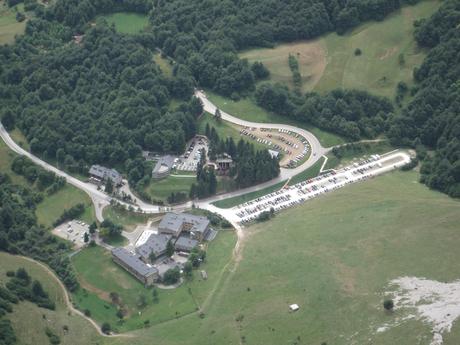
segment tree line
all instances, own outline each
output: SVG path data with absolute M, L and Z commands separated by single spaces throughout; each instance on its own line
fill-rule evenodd
M 41 226 L 38 225 L 35 213 L 37 203 L 41 200 L 38 193 L 28 187 L 17 185 L 12 183 L 9 175 L 4 174 L 0 174 L 0 250 L 15 254 L 24 255 L 45 263 L 54 270 L 70 291 L 74 291 L 78 287 L 78 283 L 72 268 L 68 255 L 70 249 L 70 245 L 54 236 Z
M 457 27 L 460 19 L 460 2 L 453 0 L 447 0 L 442 5 L 430 18 L 416 22 L 415 38 L 420 46 L 431 48 L 422 65 L 414 70 L 414 78 L 417 84 L 411 91 L 415 96 L 401 112 L 392 120 L 387 134 L 394 144 L 411 146 L 416 148 L 419 157 L 422 161 L 421 170 L 421 181 L 430 187 L 444 192 L 453 197 L 460 197 L 460 46 L 460 32 Z M 428 154 L 427 150 L 433 150 L 433 154 Z

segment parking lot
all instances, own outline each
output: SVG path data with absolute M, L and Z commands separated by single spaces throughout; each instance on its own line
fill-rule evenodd
M 206 138 L 199 136 L 201 137 L 196 137 L 191 140 L 188 144 L 184 155 L 180 156 L 176 165 L 177 170 L 182 171 L 196 171 L 198 163 L 201 157 L 201 150 L 204 149 L 208 153 L 208 142 Z
M 260 128 L 242 127 L 240 130 L 240 135 L 244 136 L 256 141 L 261 144 L 267 145 L 269 149 L 279 152 L 281 156 L 280 165 L 286 168 L 295 168 L 307 159 L 311 151 L 310 145 L 307 140 L 298 134 L 284 129 Z
M 56 235 L 60 237 L 73 243 L 75 247 L 79 248 L 84 245 L 84 234 L 86 231 L 89 235 L 89 225 L 82 221 L 76 220 L 71 220 L 73 221 L 66 222 L 62 224 L 55 228 L 52 232 Z
M 392 170 L 402 166 L 410 161 L 410 157 L 406 152 L 399 151 L 380 156 L 374 155 L 367 159 L 363 159 L 338 171 L 333 171 L 288 187 L 242 204 L 225 211 L 227 217 L 231 217 L 236 221 L 243 224 L 255 221 L 262 212 L 279 211 L 305 202 L 310 199 L 345 186 L 349 184 L 362 181 Z

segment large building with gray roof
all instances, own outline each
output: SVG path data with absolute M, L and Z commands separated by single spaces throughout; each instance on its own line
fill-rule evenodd
M 160 257 L 161 255 L 165 254 L 168 243 L 171 240 L 172 236 L 168 234 L 152 234 L 145 243 L 136 248 L 136 252 L 139 256 L 142 261 L 146 262 L 150 261 L 152 254 L 156 258 Z
M 120 173 L 118 173 L 118 171 L 114 169 L 110 169 L 99 165 L 92 165 L 89 171 L 89 175 L 94 178 L 101 181 L 105 181 L 109 179 L 113 182 L 114 185 L 120 185 L 122 182 L 122 177 Z
M 163 218 L 158 227 L 160 233 L 169 234 L 176 238 L 177 238 L 183 233 L 189 234 L 189 237 L 198 241 L 203 241 L 208 233 L 209 231 L 210 222 L 207 217 L 202 216 L 198 216 L 190 214 L 184 213 L 179 214 L 175 213 L 167 213 Z
M 175 157 L 171 155 L 164 155 L 166 156 L 161 156 L 156 163 L 152 171 L 152 178 L 157 179 L 163 178 L 169 175 L 174 164 L 176 157 Z
M 142 261 L 135 255 L 123 248 L 114 248 L 111 252 L 113 261 L 118 264 L 135 277 L 140 281 L 146 286 L 150 286 L 158 279 L 159 275 L 157 269 L 147 264 Z

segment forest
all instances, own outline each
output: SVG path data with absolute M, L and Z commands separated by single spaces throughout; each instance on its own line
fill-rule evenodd
M 460 197 L 460 47 L 460 32 L 457 27 L 460 20 L 460 2 L 453 0 L 449 0 L 444 2 L 438 11 L 431 18 L 418 22 L 415 36 L 419 46 L 432 48 L 421 66 L 414 71 L 414 77 L 417 83 L 412 92 L 415 96 L 399 115 L 392 120 L 387 134 L 396 145 L 408 145 L 416 148 L 422 162 L 421 171 L 421 181 L 430 187 L 444 192 L 453 197 Z
M 256 0 L 252 1 L 212 0 L 174 0 L 156 2 L 155 8 L 151 13 L 152 32 L 154 36 L 154 43 L 162 49 L 165 54 L 172 57 L 179 63 L 187 66 L 200 86 L 210 88 L 223 95 L 237 98 L 253 90 L 258 76 L 252 73 L 252 67 L 246 61 L 238 59 L 237 51 L 253 47 L 271 47 L 277 42 L 286 42 L 317 37 L 322 34 L 332 31 L 342 33 L 366 20 L 383 20 L 387 15 L 406 3 L 416 3 L 418 0 L 357 0 L 351 1 L 329 0 Z

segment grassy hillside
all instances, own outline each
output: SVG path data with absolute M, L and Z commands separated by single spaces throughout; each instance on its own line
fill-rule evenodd
M 85 290 L 82 289 L 74 295 L 74 299 L 80 309 L 89 309 L 95 320 L 100 323 L 107 321 L 121 331 L 142 328 L 147 319 L 151 325 L 187 315 L 196 311 L 212 293 L 220 282 L 221 274 L 230 258 L 232 250 L 235 244 L 235 235 L 230 230 L 218 234 L 215 240 L 211 242 L 207 251 L 207 262 L 199 269 L 205 269 L 208 274 L 208 280 L 202 280 L 199 273 L 195 271 L 194 278 L 177 289 L 167 290 L 158 289 L 159 303 L 153 303 L 152 289 L 146 289 L 142 284 L 113 262 L 108 251 L 100 247 L 87 248 L 74 256 L 72 260 L 80 282 Z M 109 295 L 110 291 L 118 293 L 125 309 L 128 313 L 123 323 L 119 323 L 115 314 L 117 309 L 111 302 Z M 140 309 L 137 303 L 140 295 L 145 295 L 148 305 Z
M 329 34 L 316 40 L 277 45 L 274 49 L 256 49 L 244 52 L 239 55 L 251 61 L 261 61 L 267 66 L 271 73 L 271 80 L 292 86 L 292 74 L 288 65 L 288 54 L 293 54 L 298 60 L 302 77 L 302 91 L 315 91 L 324 92 L 340 87 L 361 89 L 376 94 L 393 98 L 395 94 L 395 89 L 398 82 L 403 81 L 410 85 L 412 81 L 412 71 L 414 67 L 420 65 L 426 53 L 418 48 L 413 38 L 413 20 L 429 17 L 440 6 L 441 2 L 437 0 L 429 0 L 421 2 L 414 6 L 408 6 L 404 7 L 381 22 L 369 22 L 361 25 L 349 33 L 340 36 L 334 33 Z M 361 56 L 355 56 L 355 51 L 358 47 L 362 52 Z M 399 63 L 400 55 L 403 55 L 404 63 Z
M 408 345 L 428 345 L 431 339 L 430 328 L 421 321 L 409 320 L 382 333 L 376 333 L 378 327 L 405 315 L 398 311 L 390 315 L 382 310 L 383 294 L 390 280 L 403 275 L 411 275 L 448 282 L 459 278 L 460 270 L 457 263 L 460 259 L 458 225 L 460 221 L 459 202 L 426 188 L 417 182 L 417 172 L 394 172 L 366 182 L 350 186 L 279 214 L 271 221 L 245 229 L 245 238 L 240 261 L 231 268 L 228 278 L 215 294 L 202 319 L 194 316 L 162 324 L 137 333 L 131 344 L 184 344 L 319 344 L 325 342 L 338 345 L 361 344 L 389 345 L 403 342 Z M 454 345 L 460 343 L 460 326 L 457 322 L 445 340 L 444 345 Z M 302 308 L 296 313 L 288 313 L 289 303 L 298 303 Z
M 114 13 L 106 15 L 99 17 L 106 20 L 110 24 L 114 24 L 117 31 L 121 33 L 132 34 L 138 33 L 144 29 L 148 24 L 148 17 L 145 15 L 135 13 L 123 12 L 117 12 L 119 13 Z
M 23 33 L 25 29 L 26 21 L 20 22 L 16 21 L 16 15 L 17 11 L 23 12 L 23 4 L 20 4 L 11 8 L 8 7 L 5 0 L 0 0 L 0 45 L 14 42 L 15 35 L 19 35 Z
M 23 302 L 13 306 L 13 313 L 5 316 L 12 321 L 13 327 L 18 338 L 18 344 L 48 345 L 50 343 L 48 338 L 45 333 L 45 328 L 49 327 L 61 338 L 61 344 L 75 345 L 73 344 L 96 344 L 98 335 L 95 330 L 88 322 L 78 315 L 69 312 L 64 302 L 64 297 L 62 288 L 56 282 L 49 272 L 37 264 L 29 261 L 25 259 L 0 252 L 0 284 L 7 282 L 6 272 L 10 270 L 16 270 L 23 266 L 33 278 L 39 280 L 52 299 L 56 304 L 56 310 L 54 311 L 37 307 L 36 305 L 29 302 Z M 68 326 L 68 332 L 64 332 L 63 326 Z

